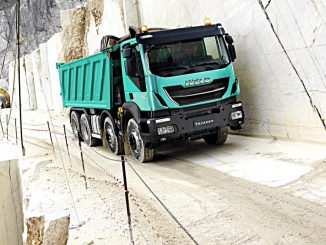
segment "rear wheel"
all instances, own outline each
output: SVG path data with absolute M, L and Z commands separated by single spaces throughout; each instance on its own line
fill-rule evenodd
M 128 141 L 130 148 L 132 154 L 136 160 L 143 163 L 152 161 L 154 156 L 154 149 L 145 148 L 144 143 L 141 137 L 139 128 L 137 123 L 134 119 L 130 119 L 128 123 L 127 128 Z
M 220 145 L 224 144 L 227 139 L 228 135 L 228 127 L 222 127 L 224 128 L 219 128 L 216 133 L 208 135 L 203 136 L 203 138 L 205 141 L 207 143 L 211 145 Z
M 78 138 L 78 134 L 80 129 L 79 125 L 80 121 L 80 117 L 78 113 L 75 111 L 73 111 L 72 113 L 71 111 L 70 120 L 73 134 L 76 139 Z
M 88 118 L 89 117 L 85 114 L 82 114 L 81 118 L 80 119 L 80 130 L 81 136 L 85 143 L 89 146 L 93 146 L 95 145 L 97 141 L 95 137 L 94 139 L 91 134 L 91 129 L 90 124 Z
M 110 115 L 105 118 L 105 119 L 103 127 L 102 136 L 103 146 L 107 148 L 113 153 L 117 155 L 122 153 L 123 151 L 123 144 L 122 139 L 120 139 L 119 135 L 117 135 L 115 124 L 112 117 Z

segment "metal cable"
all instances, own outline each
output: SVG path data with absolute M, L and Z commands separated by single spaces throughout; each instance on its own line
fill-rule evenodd
M 78 214 L 74 198 L 70 184 L 66 168 L 64 164 L 63 159 L 56 134 L 54 134 L 55 136 L 57 146 L 59 150 L 60 160 L 61 158 L 61 163 L 63 167 L 66 180 L 67 186 L 68 186 L 72 201 L 74 210 L 76 215 L 77 221 L 78 219 L 79 226 L 81 226 L 81 223 Z M 40 81 L 41 86 L 41 90 L 45 100 L 47 111 L 48 112 L 51 123 L 53 126 L 53 122 L 50 110 L 48 104 L 44 89 L 42 83 L 42 81 Z
M 187 235 L 194 243 L 194 244 L 199 245 L 199 244 L 189 232 L 180 222 L 160 199 L 148 185 L 140 175 L 134 168 L 126 158 L 126 160 L 129 166 L 133 171 L 136 175 L 150 192 L 161 205 L 167 212 L 170 216 L 179 226 Z

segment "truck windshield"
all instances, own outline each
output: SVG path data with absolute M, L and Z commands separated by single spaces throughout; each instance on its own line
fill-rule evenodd
M 148 50 L 148 57 L 150 70 L 153 74 L 164 77 L 176 76 L 177 75 L 187 74 L 204 71 L 218 69 L 226 67 L 230 62 L 225 43 L 222 36 L 213 36 L 211 37 L 206 37 L 194 40 L 180 41 L 171 43 L 155 45 L 151 46 Z

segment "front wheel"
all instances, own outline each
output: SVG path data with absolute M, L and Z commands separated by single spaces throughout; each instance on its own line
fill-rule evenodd
M 218 128 L 217 132 L 212 134 L 203 136 L 204 141 L 208 144 L 213 145 L 220 145 L 224 144 L 227 139 L 228 135 L 228 127 L 224 127 L 222 128 Z
M 144 143 L 141 137 L 139 128 L 137 123 L 134 119 L 130 119 L 128 123 L 127 128 L 128 141 L 130 148 L 132 154 L 136 160 L 143 163 L 152 161 L 154 156 L 154 149 L 145 148 Z

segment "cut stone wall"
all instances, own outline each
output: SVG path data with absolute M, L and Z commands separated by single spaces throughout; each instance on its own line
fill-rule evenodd
M 211 17 L 214 24 L 221 21 L 227 32 L 234 37 L 238 58 L 234 64 L 236 73 L 239 77 L 241 82 L 241 93 L 240 98 L 243 102 L 246 115 L 245 126 L 241 133 L 251 135 L 281 137 L 292 139 L 299 139 L 326 142 L 326 130 L 324 125 L 326 116 L 326 28 L 325 23 L 326 9 L 321 1 L 292 1 L 276 0 L 272 1 L 232 0 L 227 1 L 217 0 L 198 1 L 146 0 L 140 0 L 141 22 L 149 26 L 172 27 L 170 28 L 195 25 L 202 25 L 204 17 Z M 164 9 L 164 11 L 156 11 L 153 15 L 153 9 Z
M 96 53 L 100 50 L 100 45 L 102 37 L 106 35 L 113 35 L 119 37 L 123 37 L 126 33 L 126 28 L 124 15 L 123 0 L 103 0 L 103 13 L 101 17 L 101 21 L 99 24 L 96 19 L 93 15 L 90 15 L 85 40 L 86 38 L 87 44 L 87 49 L 89 55 Z
M 51 85 L 49 67 L 49 60 L 47 47 L 47 43 L 42 43 L 44 44 L 40 44 L 39 49 L 40 47 L 41 72 L 40 75 L 42 82 L 44 92 L 45 96 L 45 99 L 49 109 L 52 110 L 53 108 L 52 90 Z
M 32 62 L 32 56 L 33 55 L 29 54 L 25 56 L 25 60 L 26 76 L 26 80 L 28 92 L 29 106 L 30 111 L 31 110 L 36 110 L 37 108 L 37 104 L 35 92 L 34 77 L 33 67 Z
M 22 196 L 19 168 L 16 160 L 9 160 L 7 161 L 0 161 L 0 218 L 0 244 L 13 245 L 22 245 L 23 243 L 22 235 L 23 231 L 23 223 Z
M 51 84 L 51 89 L 53 106 L 53 110 L 58 112 L 62 111 L 63 107 L 63 105 L 61 95 L 59 75 L 58 71 L 56 68 L 56 63 L 60 62 L 60 54 L 61 54 L 63 49 L 64 49 L 61 41 L 62 39 L 62 33 L 58 33 L 51 37 L 47 43 L 48 58 L 49 72 L 49 80 Z
M 41 61 L 40 50 L 38 49 L 32 52 L 32 64 L 34 77 L 35 89 L 35 94 L 37 102 L 37 110 L 43 111 L 47 110 L 45 98 L 45 96 L 43 93 L 43 89 L 42 91 L 43 86 L 41 78 L 41 72 L 42 70 L 41 65 Z
M 128 26 L 139 26 L 144 23 L 149 27 L 161 27 L 174 28 L 188 26 L 202 25 L 204 17 L 210 17 L 213 23 L 221 22 L 225 28 L 234 38 L 238 58 L 234 64 L 235 70 L 241 81 L 241 92 L 239 99 L 243 101 L 246 117 L 244 128 L 240 133 L 249 135 L 266 136 L 326 142 L 326 20 L 326 8 L 322 1 L 256 0 L 233 0 L 225 1 L 221 0 L 191 1 L 181 0 L 177 1 L 169 0 L 89 0 L 88 6 L 62 12 L 61 18 L 63 29 L 61 38 L 62 50 L 60 46 L 60 42 L 55 36 L 46 44 L 40 45 L 41 72 L 39 72 L 50 109 L 61 110 L 61 99 L 55 62 L 60 61 L 67 62 L 99 51 L 101 38 L 108 34 L 120 37 L 127 33 Z M 61 53 L 57 60 L 57 51 Z
M 80 8 L 63 11 L 61 13 L 61 23 L 63 28 L 61 42 L 64 44 L 60 59 L 63 62 L 67 62 L 84 57 L 85 55 L 84 45 L 85 41 L 84 41 L 86 26 L 85 27 L 86 10 L 85 6 Z

